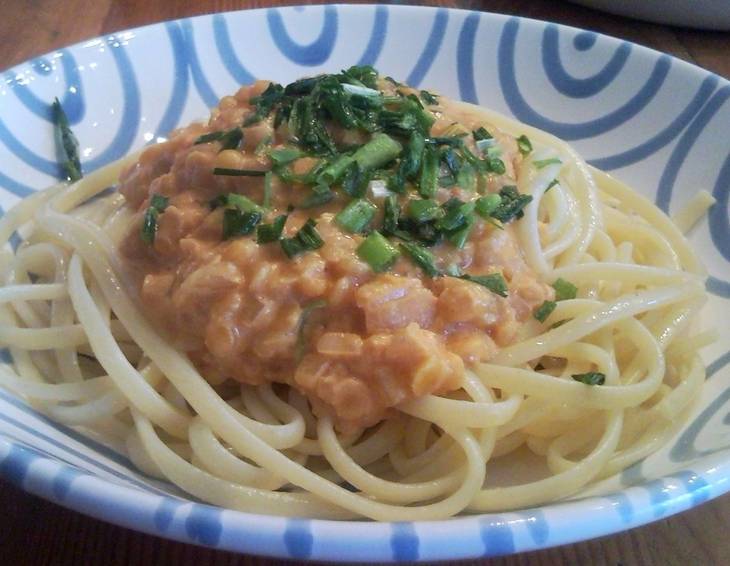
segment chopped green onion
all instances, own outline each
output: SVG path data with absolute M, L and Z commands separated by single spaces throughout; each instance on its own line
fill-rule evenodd
M 448 239 L 456 248 L 461 249 L 463 248 L 466 242 L 473 227 L 474 223 L 474 216 L 470 214 L 467 218 L 465 223 L 462 227 L 450 234 L 449 233 Z
M 281 239 L 280 243 L 283 250 L 290 259 L 305 251 L 310 251 L 320 248 L 324 243 L 321 237 L 315 228 L 316 222 L 310 217 L 294 237 Z
M 352 233 L 357 233 L 362 231 L 370 222 L 374 216 L 377 210 L 377 206 L 364 199 L 356 199 L 351 202 L 335 216 L 334 220 L 345 230 Z
M 530 140 L 527 136 L 523 134 L 517 138 L 517 143 L 519 151 L 523 155 L 527 155 L 532 151 L 533 147 Z
M 398 228 L 398 223 L 401 211 L 396 195 L 391 195 L 385 198 L 384 206 L 383 232 L 387 234 L 394 234 Z
M 495 211 L 491 213 L 492 217 L 506 224 L 516 218 L 520 218 L 524 215 L 523 211 L 524 207 L 532 201 L 532 196 L 520 194 L 515 186 L 510 185 L 502 188 L 499 193 L 501 200 L 500 204 Z
M 270 208 L 273 189 L 272 188 L 272 172 L 268 171 L 264 177 L 264 185 L 263 204 L 262 202 L 264 208 Z
M 430 277 L 435 277 L 441 275 L 435 264 L 435 258 L 432 253 L 425 248 L 415 243 L 409 242 L 404 242 L 400 244 L 401 250 Z
M 222 232 L 224 240 L 240 236 L 251 234 L 262 218 L 262 213 L 258 211 L 250 212 L 243 212 L 237 209 L 226 209 L 224 212 Z
M 571 377 L 575 380 L 590 386 L 600 385 L 604 385 L 606 377 L 604 373 L 598 372 L 588 372 L 586 373 L 576 374 L 572 374 Z
M 274 166 L 282 166 L 292 162 L 305 155 L 300 149 L 291 147 L 284 147 L 271 150 L 269 153 L 269 157 L 270 157 Z
M 552 285 L 556 292 L 556 301 L 560 301 L 564 300 L 575 299 L 577 295 L 578 290 L 576 286 L 570 282 L 559 277 Z
M 417 174 L 420 168 L 423 152 L 425 145 L 425 138 L 419 131 L 412 132 L 401 163 L 401 170 L 404 177 L 410 178 L 414 178 Z
M 438 97 L 429 92 L 425 90 L 421 90 L 420 93 L 421 98 L 426 104 L 430 105 L 434 105 L 438 104 Z
M 312 193 L 298 205 L 298 208 L 307 209 L 323 205 L 334 199 L 335 195 L 333 191 L 326 185 L 315 185 L 311 187 Z
M 538 307 L 534 310 L 533 315 L 535 319 L 542 323 L 546 320 L 555 309 L 557 306 L 557 302 L 553 301 L 546 300 Z
M 220 176 L 241 176 L 256 177 L 260 176 L 263 177 L 268 171 L 256 170 L 241 169 L 227 168 L 217 168 L 219 167 L 213 169 L 213 174 Z
M 484 127 L 480 127 L 476 130 L 472 131 L 472 135 L 475 141 L 479 141 L 489 139 L 493 137 Z
M 382 235 L 377 231 L 372 231 L 363 241 L 358 247 L 356 251 L 357 255 L 371 267 L 375 272 L 383 272 L 388 270 L 394 263 L 400 254 L 396 248 Z
M 440 230 L 447 232 L 452 232 L 461 228 L 468 222 L 475 208 L 475 203 L 465 203 L 456 198 L 452 198 L 443 205 L 443 209 L 446 213 L 436 222 L 436 227 Z
M 424 150 L 422 160 L 421 173 L 419 183 L 419 192 L 423 198 L 428 198 L 433 197 L 436 193 L 438 185 L 439 153 L 435 146 L 427 145 Z
M 303 306 L 299 319 L 299 322 L 297 332 L 297 340 L 295 348 L 295 356 L 297 361 L 301 361 L 301 358 L 305 355 L 306 341 L 306 325 L 313 311 L 327 307 L 327 302 L 323 299 L 319 299 L 310 302 Z
M 235 193 L 228 193 L 226 196 L 225 205 L 237 208 L 238 209 L 243 212 L 262 212 L 261 207 L 246 196 Z
M 243 138 L 243 131 L 237 127 L 230 130 L 225 130 L 207 133 L 200 136 L 194 141 L 194 145 L 218 141 L 221 141 L 221 151 L 228 149 L 233 149 L 237 148 Z
M 257 243 L 261 244 L 274 242 L 279 240 L 282 234 L 288 216 L 285 214 L 276 217 L 271 224 L 260 224 L 257 228 Z
M 157 210 L 160 213 L 164 212 L 169 204 L 169 198 L 165 196 L 158 194 L 153 194 L 150 201 L 150 206 Z
M 58 99 L 55 97 L 52 107 L 52 112 L 54 124 L 54 130 L 57 152 L 60 158 L 60 166 L 61 170 L 69 181 L 74 182 L 82 178 L 81 165 L 78 150 L 79 145 L 77 140 L 70 127 L 69 120 Z
M 141 236 L 142 241 L 151 245 L 154 241 L 158 227 L 158 222 L 159 214 L 163 212 L 167 207 L 169 203 L 169 198 L 158 194 L 153 194 L 150 200 L 150 205 L 145 212 L 141 230 Z
M 408 202 L 407 215 L 418 223 L 423 223 L 437 218 L 443 214 L 443 211 L 436 201 L 432 199 L 413 199 Z
M 361 168 L 357 160 L 350 163 L 341 184 L 342 190 L 353 198 L 359 198 L 364 196 L 371 178 L 371 173 Z
M 541 169 L 549 165 L 554 164 L 562 164 L 562 162 L 559 158 L 555 157 L 556 158 L 552 158 L 541 160 L 537 160 L 533 161 L 533 165 L 538 169 Z
M 359 165 L 364 170 L 374 170 L 387 164 L 398 156 L 402 150 L 402 145 L 397 141 L 386 134 L 380 133 L 375 133 L 369 142 L 357 149 L 352 157 Z
M 484 218 L 489 218 L 497 209 L 500 205 L 502 200 L 499 194 L 490 194 L 485 196 L 484 196 L 477 199 L 475 205 L 475 211 Z
M 492 292 L 502 297 L 507 297 L 508 293 L 508 286 L 503 276 L 499 273 L 494 273 L 485 276 L 477 275 L 477 276 L 466 274 L 459 276 L 459 278 L 468 281 L 484 286 Z
M 554 186 L 558 185 L 559 183 L 558 179 L 553 179 L 549 185 L 547 187 L 544 192 L 545 193 L 546 193 L 551 190 Z

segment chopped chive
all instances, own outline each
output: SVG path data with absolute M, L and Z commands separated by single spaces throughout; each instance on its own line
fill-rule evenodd
M 221 141 L 221 151 L 228 149 L 234 149 L 238 147 L 243 138 L 243 131 L 237 127 L 230 130 L 225 130 L 207 133 L 200 136 L 192 143 L 196 145 L 218 141 Z
M 559 277 L 552 285 L 556 292 L 556 301 L 560 301 L 564 300 L 575 299 L 577 295 L 578 290 L 576 286 L 570 282 Z
M 383 272 L 388 270 L 394 263 L 400 254 L 396 248 L 381 234 L 374 229 L 363 241 L 358 247 L 356 251 L 357 255 L 371 267 L 376 272 Z
M 264 177 L 263 207 L 268 209 L 271 205 L 272 193 L 272 177 L 273 175 L 271 171 L 268 171 Z
M 436 201 L 432 199 L 413 199 L 408 202 L 407 212 L 408 216 L 418 223 L 423 223 L 440 217 L 443 213 L 443 211 Z
M 271 150 L 269 153 L 269 157 L 270 157 L 274 166 L 282 166 L 288 164 L 305 155 L 300 149 L 291 147 L 284 147 Z
M 555 157 L 556 158 L 552 158 L 541 160 L 537 160 L 533 161 L 533 165 L 538 169 L 541 169 L 549 165 L 554 164 L 562 164 L 562 162 L 559 158 Z
M 558 179 L 553 179 L 547 187 L 544 192 L 545 193 L 546 193 L 551 190 L 554 186 L 558 185 L 559 183 Z
M 316 222 L 310 217 L 300 229 L 294 237 L 281 239 L 280 244 L 283 250 L 290 259 L 303 252 L 317 249 L 321 247 L 324 243 L 321 237 L 315 228 Z
M 261 244 L 274 242 L 279 240 L 282 234 L 288 216 L 285 213 L 276 217 L 271 224 L 260 224 L 257 228 L 257 243 Z
M 241 169 L 227 168 L 217 168 L 219 167 L 213 169 L 213 174 L 220 176 L 247 176 L 251 177 L 264 176 L 268 171 L 256 170 Z
M 518 149 L 522 155 L 527 155 L 532 151 L 533 147 L 530 140 L 525 134 L 518 136 L 517 141 Z
M 508 223 L 516 218 L 519 219 L 524 215 L 523 211 L 524 207 L 532 201 L 532 196 L 528 195 L 520 194 L 515 186 L 510 185 L 502 188 L 499 194 L 501 201 L 499 205 L 490 215 L 503 223 Z
M 398 228 L 398 223 L 401 211 L 396 195 L 391 195 L 385 198 L 384 206 L 383 232 L 387 234 L 394 234 Z
M 262 214 L 258 211 L 250 212 L 243 212 L 237 209 L 226 209 L 224 212 L 222 232 L 224 240 L 246 235 L 251 234 L 262 218 Z
M 193 143 L 193 145 L 197 145 L 207 143 L 220 140 L 225 134 L 225 130 L 220 131 L 215 131 L 200 135 Z
M 507 297 L 508 293 L 508 286 L 503 276 L 499 272 L 487 275 L 473 275 L 465 274 L 460 276 L 458 278 L 484 286 L 492 292 L 502 297 Z
M 409 142 L 405 150 L 401 165 L 401 170 L 404 177 L 409 178 L 414 178 L 420 169 L 423 152 L 425 145 L 425 137 L 419 132 L 415 131 L 410 134 Z
M 169 198 L 158 194 L 153 194 L 150 200 L 150 205 L 145 212 L 141 230 L 141 240 L 148 244 L 153 244 L 158 228 L 158 222 L 159 214 L 163 212 L 167 207 L 169 203 Z
M 400 245 L 401 250 L 430 277 L 436 277 L 440 275 L 440 273 L 435 264 L 435 258 L 432 253 L 425 248 L 418 244 L 410 242 L 402 242 Z
M 469 220 L 475 208 L 475 203 L 465 203 L 456 198 L 452 198 L 443 205 L 443 209 L 445 213 L 436 223 L 437 229 L 447 232 L 452 232 L 461 229 Z
M 402 145 L 397 141 L 386 134 L 378 133 L 373 136 L 369 142 L 362 146 L 353 154 L 353 158 L 363 170 L 374 170 L 387 164 L 398 156 L 402 150 Z
M 421 99 L 428 105 L 434 105 L 438 104 L 438 97 L 435 95 L 425 90 L 421 90 L 420 95 Z
M 303 306 L 299 319 L 297 331 L 297 340 L 295 348 L 295 359 L 300 362 L 305 353 L 306 341 L 306 325 L 313 311 L 327 307 L 327 302 L 323 299 L 319 299 L 312 301 Z
M 533 315 L 535 319 L 542 323 L 546 320 L 555 309 L 557 306 L 557 302 L 553 301 L 546 300 L 538 307 L 534 310 Z
M 448 239 L 456 248 L 461 249 L 463 248 L 470 234 L 474 224 L 474 217 L 470 215 L 463 226 L 449 235 Z
M 575 380 L 590 386 L 600 385 L 604 385 L 606 377 L 604 373 L 598 372 L 585 372 L 587 373 L 576 374 L 572 374 L 571 377 Z
M 52 107 L 52 112 L 54 124 L 54 130 L 57 152 L 60 158 L 60 168 L 68 181 L 75 182 L 82 178 L 81 164 L 78 152 L 79 143 L 70 127 L 68 118 L 62 106 L 57 98 L 55 98 Z
M 434 147 L 429 145 L 425 147 L 423 154 L 420 179 L 419 180 L 419 192 L 423 198 L 428 198 L 433 197 L 436 193 L 438 185 L 438 179 L 439 157 L 438 150 Z
M 147 244 L 152 244 L 154 241 L 158 227 L 157 222 L 159 214 L 157 210 L 151 207 L 150 207 L 145 211 L 141 231 L 141 240 Z
M 364 228 L 368 225 L 374 216 L 377 210 L 377 206 L 370 202 L 364 199 L 357 199 L 352 201 L 333 218 L 337 224 L 345 230 L 352 233 L 362 232 Z
M 479 141 L 488 139 L 492 139 L 493 137 L 484 127 L 480 127 L 476 130 L 472 131 L 472 135 L 475 141 Z
M 150 206 L 155 209 L 162 214 L 169 204 L 169 198 L 165 196 L 158 194 L 153 194 L 150 201 Z
M 357 161 L 353 161 L 348 167 L 341 184 L 342 190 L 350 196 L 354 198 L 360 198 L 364 196 L 371 178 L 371 173 L 361 167 Z
M 246 196 L 235 193 L 228 193 L 226 196 L 226 200 L 225 204 L 228 206 L 234 207 L 243 212 L 262 212 L 260 206 Z
M 305 209 L 314 208 L 325 204 L 333 200 L 335 196 L 334 192 L 326 185 L 315 185 L 311 187 L 312 193 L 298 205 L 298 208 Z
M 501 198 L 499 194 L 490 194 L 476 199 L 475 208 L 476 213 L 486 219 L 490 217 L 497 209 L 501 203 Z

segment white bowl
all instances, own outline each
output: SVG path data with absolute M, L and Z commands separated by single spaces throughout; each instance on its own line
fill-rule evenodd
M 57 95 L 62 101 L 81 144 L 83 164 L 88 172 L 201 115 L 222 96 L 256 76 L 285 81 L 322 71 L 336 71 L 355 63 L 373 63 L 383 72 L 410 83 L 493 108 L 553 132 L 572 142 L 591 162 L 632 184 L 667 210 L 673 210 L 701 188 L 713 191 L 720 202 L 690 237 L 710 270 L 710 325 L 730 314 L 730 228 L 728 220 L 728 192 L 730 188 L 730 83 L 699 68 L 627 42 L 563 26 L 484 13 L 403 6 L 330 6 L 243 11 L 158 24 L 93 40 L 26 62 L 6 72 L 0 90 L 0 205 L 6 209 L 23 196 L 52 183 L 57 172 L 48 103 Z M 136 472 L 126 458 L 68 428 L 54 424 L 11 395 L 0 390 L 0 472 L 13 483 L 33 493 L 104 520 L 165 537 L 236 551 L 281 557 L 368 561 L 452 559 L 510 553 L 572 542 L 627 529 L 691 507 L 730 489 L 730 351 L 730 325 L 718 324 L 723 339 L 705 352 L 709 376 L 698 413 L 663 450 L 572 500 L 514 512 L 466 516 L 444 521 L 407 523 L 341 522 L 262 516 L 222 509 L 193 501 L 172 486 Z

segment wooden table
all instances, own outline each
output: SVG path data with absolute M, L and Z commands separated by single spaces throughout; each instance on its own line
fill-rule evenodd
M 274 564 L 268 560 L 230 554 L 161 539 L 101 522 L 28 495 L 0 480 L 0 561 L 4 564 L 169 564 L 192 563 L 203 565 L 244 564 Z M 17 0 L 0 0 L 0 68 L 5 68 L 56 48 L 85 39 L 127 28 L 170 19 L 226 10 L 294 3 L 299 2 L 219 0 L 36 0 L 25 2 Z M 624 533 L 587 542 L 495 560 L 489 563 L 510 565 L 587 564 L 631 565 L 636 564 L 730 564 L 730 499 L 729 495 L 682 514 Z M 730 33 L 696 31 L 642 23 L 601 13 L 565 2 L 545 0 L 447 0 L 442 2 L 420 2 L 424 4 L 493 11 L 555 21 L 616 36 L 651 47 L 697 64 L 730 79 Z M 459 564 L 483 564 L 487 561 L 466 561 Z

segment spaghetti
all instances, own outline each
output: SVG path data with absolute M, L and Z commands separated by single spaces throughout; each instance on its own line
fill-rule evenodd
M 385 521 L 438 519 L 461 513 L 514 509 L 569 497 L 593 482 L 617 473 L 659 449 L 687 418 L 706 375 L 697 351 L 712 337 L 693 328 L 704 299 L 704 270 L 677 226 L 654 205 L 617 180 L 588 166 L 570 146 L 550 135 L 490 111 L 461 103 L 447 103 L 516 139 L 527 134 L 533 148 L 516 168 L 517 192 L 532 199 L 512 228 L 525 261 L 543 284 L 564 280 L 577 286 L 577 297 L 556 301 L 536 319 L 526 320 L 516 339 L 498 349 L 486 362 L 467 363 L 457 388 L 406 398 L 366 427 L 341 427 L 335 411 L 315 407 L 299 387 L 266 381 L 254 385 L 201 375 L 200 366 L 156 325 L 130 289 L 129 261 L 120 250 L 134 214 L 120 193 L 107 191 L 140 157 L 135 154 L 69 185 L 58 185 L 27 198 L 0 219 L 0 241 L 4 246 L 17 229 L 25 241 L 14 253 L 3 251 L 0 296 L 0 345 L 10 348 L 15 368 L 0 367 L 0 383 L 55 420 L 83 430 L 125 450 L 137 467 L 213 504 L 256 513 L 331 518 L 365 517 Z M 524 468 L 527 464 L 539 473 L 496 486 L 491 470 Z M 690 224 L 698 217 L 694 210 L 683 223 Z

